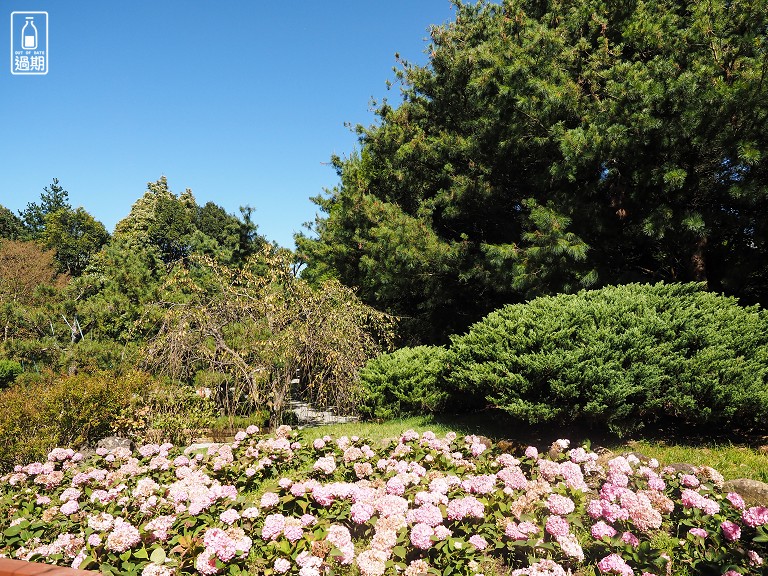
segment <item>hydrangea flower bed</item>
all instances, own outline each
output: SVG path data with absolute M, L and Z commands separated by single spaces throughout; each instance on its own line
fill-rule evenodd
M 722 475 L 706 466 L 689 475 L 629 456 L 600 461 L 596 454 L 559 439 L 545 455 L 530 447 L 522 454 L 503 453 L 474 436 L 461 437 L 409 431 L 387 445 L 374 447 L 357 437 L 305 439 L 285 425 L 270 436 L 262 436 L 254 426 L 238 434 L 235 442 L 188 454 L 170 444 L 141 446 L 134 454 L 123 448 L 86 458 L 70 449 L 54 449 L 46 462 L 20 466 L 0 479 L 0 556 L 99 570 L 104 574 L 139 574 L 149 576 L 180 574 L 351 575 L 477 575 L 509 569 L 513 576 L 588 574 L 655 576 L 675 574 L 764 574 L 768 524 L 768 507 L 746 507 L 739 495 L 721 493 Z

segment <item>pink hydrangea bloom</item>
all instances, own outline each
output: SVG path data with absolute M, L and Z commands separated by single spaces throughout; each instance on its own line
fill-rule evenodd
M 265 540 L 276 540 L 282 533 L 286 523 L 286 518 L 281 514 L 273 514 L 266 517 L 262 529 L 262 538 Z
M 236 510 L 232 509 L 228 509 L 220 514 L 220 520 L 227 525 L 231 525 L 235 522 L 240 518 L 240 514 Z
M 556 540 L 560 546 L 564 554 L 581 562 L 585 558 L 583 550 L 574 534 L 569 533 L 564 535 L 556 537 Z
M 747 555 L 748 562 L 751 566 L 758 567 L 763 565 L 764 561 L 762 557 L 754 550 L 748 550 Z
M 634 576 L 634 570 L 626 563 L 622 557 L 617 554 L 611 554 L 605 557 L 598 562 L 598 568 L 602 573 L 613 574 L 617 574 L 623 576 Z
M 357 556 L 356 562 L 362 576 L 383 576 L 386 566 L 387 554 L 380 550 L 374 550 L 370 549 L 364 551 Z
M 706 530 L 696 527 L 694 527 L 689 529 L 689 533 L 695 537 L 704 538 L 702 539 L 707 538 L 708 534 Z
M 68 516 L 78 511 L 80 507 L 77 500 L 69 500 L 62 504 L 60 508 L 61 513 Z
M 260 512 L 259 507 L 249 507 L 244 509 L 241 515 L 244 518 L 253 519 L 259 516 Z
M 226 562 L 232 559 L 236 553 L 236 548 L 234 540 L 222 529 L 213 527 L 206 530 L 203 540 L 205 547 L 218 557 L 221 561 Z
M 696 476 L 691 474 L 683 474 L 680 478 L 681 485 L 690 488 L 697 488 L 700 484 L 700 482 Z
M 532 459 L 538 459 L 539 455 L 538 450 L 534 447 L 532 446 L 528 446 L 525 451 L 525 456 Z
M 725 521 L 721 522 L 721 528 L 725 537 L 729 541 L 735 541 L 740 539 L 741 535 L 741 529 L 739 525 L 731 521 Z
M 574 511 L 575 505 L 573 501 L 569 498 L 555 493 L 549 495 L 546 503 L 547 507 L 552 514 L 562 516 L 567 515 Z
M 754 527 L 760 526 L 768 523 L 768 507 L 756 506 L 745 510 L 742 514 L 742 520 L 747 526 Z
M 373 516 L 374 510 L 373 506 L 364 502 L 355 502 L 350 509 L 350 517 L 356 524 L 362 524 L 368 521 Z
M 291 567 L 291 562 L 284 558 L 279 558 L 275 560 L 273 567 L 274 571 L 279 574 L 283 574 L 287 572 Z
M 146 532 L 151 533 L 152 537 L 160 541 L 166 541 L 169 536 L 169 532 L 175 521 L 176 517 L 172 515 L 166 515 L 162 516 L 158 516 L 146 524 L 144 528 Z
M 648 479 L 648 486 L 651 490 L 662 491 L 666 488 L 666 484 L 662 478 L 657 476 L 653 476 Z
M 139 530 L 118 516 L 114 521 L 112 530 L 108 536 L 106 542 L 106 548 L 111 551 L 121 553 L 137 545 L 140 541 L 140 535 Z
M 729 492 L 726 497 L 731 504 L 737 509 L 742 510 L 745 508 L 745 503 L 743 499 L 739 493 Z
M 597 539 L 601 539 L 605 537 L 613 538 L 617 533 L 616 529 L 611 526 L 603 521 L 599 521 L 592 526 L 591 531 L 592 536 Z
M 479 550 L 483 550 L 487 548 L 488 544 L 487 540 L 480 535 L 474 534 L 468 539 L 469 543 Z
M 622 535 L 621 540 L 625 543 L 630 545 L 633 547 L 637 547 L 640 543 L 638 538 L 630 532 L 626 531 Z
M 550 515 L 547 519 L 545 526 L 546 532 L 555 537 L 565 535 L 569 533 L 569 525 L 566 519 L 556 515 Z
M 318 458 L 313 467 L 314 470 L 323 472 L 324 474 L 329 475 L 335 471 L 336 467 L 335 459 L 331 456 L 324 457 Z
M 569 576 L 571 572 L 567 572 L 563 567 L 552 560 L 544 559 L 533 564 L 529 567 L 515 570 L 512 572 L 512 576 Z
M 419 549 L 425 550 L 431 548 L 432 544 L 431 538 L 434 534 L 434 529 L 427 524 L 419 523 L 413 526 L 410 533 L 410 540 L 413 546 Z
M 443 518 L 442 513 L 439 507 L 428 503 L 420 507 L 408 510 L 406 517 L 407 521 L 412 524 L 419 523 L 423 523 L 433 527 L 437 526 L 443 522 Z
M 275 506 L 279 503 L 279 497 L 277 493 L 271 492 L 265 492 L 262 496 L 260 500 L 260 508 L 269 508 Z
M 300 517 L 300 522 L 303 527 L 311 526 L 311 525 L 315 524 L 316 520 L 315 516 L 312 515 L 312 514 L 306 513 Z
M 204 576 L 211 576 L 217 574 L 218 570 L 216 566 L 216 555 L 211 551 L 207 549 L 196 557 L 195 565 L 195 569 Z
M 448 504 L 447 509 L 447 517 L 451 520 L 460 520 L 467 517 L 484 518 L 484 504 L 472 496 L 451 500 Z

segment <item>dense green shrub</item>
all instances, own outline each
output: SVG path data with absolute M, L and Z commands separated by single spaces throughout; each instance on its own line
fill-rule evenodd
M 0 359 L 0 389 L 4 388 L 13 383 L 23 370 L 21 364 L 15 361 L 4 359 Z
M 49 450 L 57 446 L 79 446 L 116 433 L 142 441 L 146 439 L 188 441 L 192 430 L 211 423 L 210 403 L 196 396 L 192 388 L 161 381 L 141 372 L 118 374 L 112 372 L 82 373 L 71 376 L 63 376 L 48 372 L 35 379 L 19 379 L 13 387 L 0 392 L 0 469 L 6 469 L 16 463 L 43 458 Z
M 365 417 L 386 419 L 413 414 L 433 413 L 440 410 L 448 395 L 438 384 L 439 375 L 445 369 L 446 348 L 434 346 L 420 346 L 412 348 L 403 348 L 391 353 L 381 355 L 369 361 L 360 373 L 363 395 L 360 410 Z
M 511 305 L 494 312 L 476 324 L 465 335 L 453 338 L 449 360 L 452 368 L 446 379 L 456 393 L 480 395 L 496 406 L 530 423 L 578 421 L 625 433 L 649 424 L 673 426 L 679 430 L 688 427 L 752 430 L 766 429 L 768 412 L 768 316 L 758 307 L 741 308 L 736 300 L 704 291 L 698 284 L 636 285 L 610 287 L 571 295 L 538 298 L 526 304 Z

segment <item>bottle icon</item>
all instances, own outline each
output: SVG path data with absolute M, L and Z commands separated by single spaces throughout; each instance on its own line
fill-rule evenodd
M 37 49 L 38 43 L 38 32 L 34 24 L 34 17 L 26 17 L 26 22 L 22 30 L 22 49 L 34 50 Z

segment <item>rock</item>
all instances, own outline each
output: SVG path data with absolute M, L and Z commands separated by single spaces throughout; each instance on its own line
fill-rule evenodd
M 735 492 L 741 495 L 747 506 L 768 506 L 768 484 L 760 481 L 749 479 L 737 479 L 726 481 L 723 486 L 723 492 Z
M 667 466 L 673 469 L 677 472 L 682 472 L 686 474 L 695 474 L 697 471 L 697 467 L 687 463 L 672 463 Z
M 522 442 L 514 440 L 500 440 L 497 444 L 498 449 L 503 453 L 514 454 L 522 454 L 528 445 Z
M 96 445 L 97 448 L 102 448 L 110 451 L 119 448 L 126 448 L 129 450 L 133 450 L 133 445 L 132 441 L 128 438 L 121 437 L 117 436 L 109 436 L 98 441 Z
M 626 452 L 622 454 L 625 458 L 629 456 L 633 456 L 639 460 L 643 464 L 647 464 L 650 462 L 651 458 L 641 453 L 636 451 Z
M 78 452 L 82 454 L 83 455 L 83 459 L 86 460 L 90 458 L 96 454 L 95 449 L 88 446 L 83 446 L 78 449 Z
M 493 442 L 490 438 L 483 436 L 477 436 L 477 439 L 478 443 L 483 445 L 487 449 L 489 449 L 493 447 Z
M 184 449 L 184 455 L 193 455 L 198 453 L 207 454 L 208 449 L 212 447 L 217 447 L 221 446 L 221 443 L 211 442 L 201 442 L 197 443 L 194 443 Z

